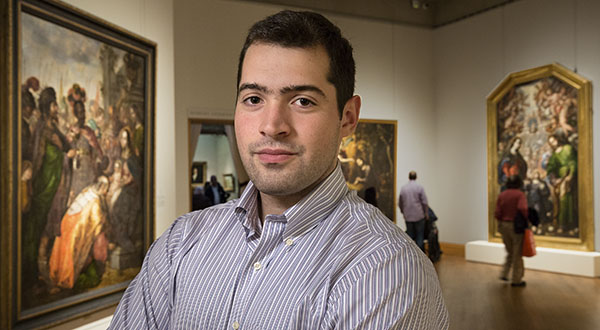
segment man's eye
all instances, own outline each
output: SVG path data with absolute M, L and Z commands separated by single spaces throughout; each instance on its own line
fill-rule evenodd
M 316 104 L 310 100 L 306 98 L 300 98 L 296 100 L 295 103 L 303 107 L 307 107 Z
M 255 96 L 250 96 L 244 100 L 244 104 L 245 103 L 253 105 L 259 104 L 261 101 L 261 99 L 259 97 Z

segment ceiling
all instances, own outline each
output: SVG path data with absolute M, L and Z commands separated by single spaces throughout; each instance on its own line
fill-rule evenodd
M 244 1 L 260 2 L 315 10 L 323 12 L 342 14 L 372 19 L 390 21 L 395 23 L 420 26 L 434 28 L 449 24 L 517 0 L 246 0 Z

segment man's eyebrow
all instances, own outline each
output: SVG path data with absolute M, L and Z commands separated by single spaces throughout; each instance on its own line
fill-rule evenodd
M 280 93 L 283 94 L 294 92 L 310 91 L 315 92 L 326 98 L 326 96 L 324 92 L 319 88 L 313 85 L 292 85 L 290 86 L 284 87 L 280 89 Z
M 238 90 L 238 94 L 245 90 L 249 89 L 250 90 L 256 90 L 265 93 L 269 93 L 269 89 L 265 86 L 254 83 L 244 83 L 242 84 L 241 84 Z

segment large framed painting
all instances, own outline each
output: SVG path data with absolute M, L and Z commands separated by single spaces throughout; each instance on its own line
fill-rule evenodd
M 541 224 L 533 228 L 538 246 L 589 251 L 594 251 L 592 135 L 591 82 L 557 63 L 510 74 L 489 96 L 487 102 L 489 239 L 493 241 L 501 241 L 494 215 L 497 198 L 510 175 L 518 175 L 523 179 L 528 205 L 537 211 Z
M 357 191 L 358 195 L 370 203 L 376 206 L 390 219 L 395 222 L 396 199 L 395 195 L 396 171 L 396 147 L 397 121 L 360 119 L 353 135 L 347 137 L 342 140 L 338 157 L 349 189 Z
M 145 253 L 154 236 L 154 160 L 156 44 L 60 2 L 27 0 L 2 1 L 2 44 L 0 84 L 1 178 L 1 264 L 2 274 L 0 298 L 2 329 L 46 327 L 117 304 L 123 291 L 139 270 Z

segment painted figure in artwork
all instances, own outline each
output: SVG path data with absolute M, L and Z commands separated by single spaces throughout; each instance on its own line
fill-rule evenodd
M 499 182 L 504 190 L 504 186 L 508 178 L 512 175 L 518 175 L 521 177 L 525 177 L 527 173 L 527 164 L 520 152 L 520 149 L 522 145 L 522 139 L 519 137 L 514 137 L 511 141 L 507 150 L 504 154 L 499 164 Z
M 96 182 L 83 189 L 77 196 L 62 219 L 60 236 L 55 239 L 49 262 L 49 275 L 52 288 L 50 292 L 56 292 L 58 288 L 69 289 L 76 287 L 80 289 L 97 285 L 100 281 L 104 268 L 104 264 L 107 259 L 108 251 L 108 242 L 105 233 L 107 223 L 108 211 L 105 198 L 109 188 L 109 180 L 101 175 Z
M 53 230 L 52 224 L 60 223 L 60 219 L 66 208 L 71 176 L 70 169 L 70 161 L 75 155 L 75 150 L 71 148 L 68 139 L 58 128 L 58 106 L 56 100 L 56 94 L 53 88 L 49 87 L 40 92 L 39 105 L 41 113 L 41 118 L 37 125 L 33 139 L 32 182 L 31 207 L 29 212 L 24 217 L 22 233 L 24 276 L 30 280 L 37 280 L 38 268 L 44 269 L 45 258 L 39 258 L 40 241 L 43 235 L 46 239 L 52 234 L 44 234 Z
M 112 185 L 110 203 L 110 221 L 112 230 L 110 240 L 118 247 L 113 252 L 115 255 L 114 267 L 120 269 L 125 268 L 134 267 L 141 263 L 141 244 L 142 236 L 139 221 L 141 206 L 141 191 L 142 173 L 138 158 L 135 154 L 132 144 L 132 136 L 128 127 L 123 127 L 118 135 L 121 152 L 120 159 L 115 162 L 115 171 L 116 175 L 112 177 Z
M 524 188 L 527 198 L 527 204 L 536 210 L 539 216 L 540 224 L 536 229 L 536 234 L 542 234 L 546 231 L 549 232 L 553 232 L 555 228 L 552 223 L 553 217 L 553 206 L 550 189 L 547 183 L 541 178 L 538 170 L 534 170 L 532 180 L 527 179 Z
M 85 107 L 83 101 L 78 100 L 73 103 L 73 113 L 77 121 L 69 130 L 68 136 L 72 137 L 72 145 L 76 150 L 76 155 L 73 160 L 72 169 L 72 182 L 69 194 L 69 200 L 71 203 L 83 189 L 93 183 L 98 175 L 108 163 L 108 159 L 104 156 L 94 132 L 90 127 L 85 125 Z
M 548 137 L 548 143 L 551 147 L 553 151 L 548 161 L 546 169 L 551 183 L 554 201 L 554 211 L 555 221 L 558 226 L 557 233 L 562 233 L 568 231 L 571 236 L 578 230 L 577 225 L 577 218 L 575 194 L 577 190 L 577 153 L 573 146 L 567 143 L 565 137 L 559 133 Z

